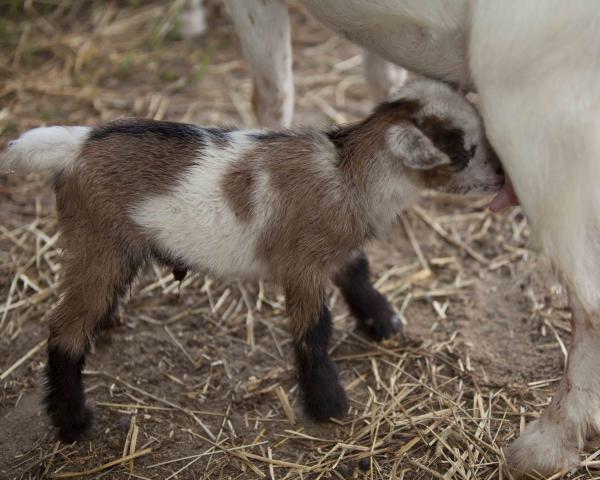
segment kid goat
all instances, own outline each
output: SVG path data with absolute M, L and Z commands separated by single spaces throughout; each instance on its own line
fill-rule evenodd
M 479 116 L 473 106 L 444 84 L 422 80 L 405 86 L 392 101 L 382 104 L 363 122 L 324 130 L 276 131 L 211 128 L 141 119 L 120 120 L 96 127 L 50 127 L 31 130 L 7 146 L 5 165 L 24 172 L 45 169 L 53 170 L 59 222 L 64 251 L 60 302 L 51 315 L 48 353 L 46 405 L 62 441 L 78 440 L 90 425 L 91 413 L 85 406 L 81 372 L 86 352 L 98 326 L 111 315 L 115 305 L 146 260 L 158 258 L 180 274 L 187 268 L 207 269 L 219 275 L 271 278 L 283 286 L 298 365 L 300 386 L 309 415 L 320 421 L 346 413 L 346 396 L 327 352 L 332 320 L 325 302 L 325 291 L 330 279 L 334 279 L 360 326 L 371 339 L 381 340 L 399 329 L 399 323 L 386 299 L 370 284 L 368 262 L 361 250 L 365 242 L 390 225 L 424 188 L 456 193 L 495 191 L 504 183 L 497 160 L 488 146 Z

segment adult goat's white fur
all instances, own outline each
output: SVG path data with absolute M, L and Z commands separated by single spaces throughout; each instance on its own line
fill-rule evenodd
M 578 449 L 588 435 L 598 430 L 600 422 L 595 412 L 600 405 L 600 386 L 595 373 L 600 364 L 600 250 L 600 192 L 595 182 L 600 176 L 600 23 L 600 10 L 595 0 L 497 1 L 465 0 L 302 0 L 303 4 L 320 20 L 349 39 L 387 60 L 421 74 L 456 83 L 460 88 L 477 90 L 488 134 L 514 184 L 515 189 L 536 236 L 537 244 L 552 260 L 561 272 L 571 292 L 574 334 L 568 369 L 554 400 L 540 419 L 529 426 L 509 451 L 514 472 L 554 472 L 576 462 Z M 284 0 L 224 0 L 235 17 L 241 14 L 240 3 L 257 18 L 274 5 L 283 13 L 279 21 L 288 24 Z M 253 68 L 274 58 L 290 45 L 265 33 L 260 48 L 267 56 L 248 56 Z M 276 76 L 261 79 L 267 84 L 274 79 L 273 92 L 286 91 L 277 78 L 291 79 L 291 68 L 280 62 Z M 239 28 L 240 22 L 236 22 L 244 50 L 252 50 L 258 25 Z M 270 118 L 287 119 L 289 115 L 274 111 Z M 283 99 L 288 113 L 293 98 Z

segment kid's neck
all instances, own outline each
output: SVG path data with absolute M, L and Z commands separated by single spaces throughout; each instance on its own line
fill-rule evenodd
M 370 225 L 374 227 L 377 232 L 387 229 L 401 211 L 411 206 L 418 198 L 420 190 L 408 177 L 400 175 L 401 169 L 395 167 L 399 159 L 393 158 L 386 146 L 384 129 L 378 127 L 368 120 L 332 130 L 326 133 L 330 140 L 336 147 L 340 172 L 355 191 Z

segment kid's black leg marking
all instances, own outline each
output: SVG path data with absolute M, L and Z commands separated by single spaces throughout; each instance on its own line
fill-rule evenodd
M 82 378 L 82 371 L 84 364 L 84 355 L 74 359 L 57 347 L 49 346 L 48 351 L 48 362 L 46 372 L 46 390 L 45 401 L 46 409 L 53 423 L 58 429 L 58 435 L 60 440 L 66 443 L 71 443 L 77 440 L 81 440 L 91 427 L 92 421 L 92 413 L 85 405 L 85 399 Z
M 306 410 L 316 421 L 325 421 L 332 417 L 342 417 L 346 414 L 348 407 L 345 391 L 340 383 L 337 372 L 329 356 L 327 351 L 332 329 L 331 314 L 325 305 L 321 311 L 318 322 L 315 326 L 309 328 L 301 338 L 296 340 L 295 349 L 298 362 L 299 382 L 304 399 Z
M 368 260 L 364 253 L 360 252 L 357 256 L 352 259 L 344 269 L 336 277 L 335 282 L 338 286 L 352 314 L 357 320 L 359 328 L 372 340 L 379 341 L 390 337 L 401 330 L 401 322 L 386 298 L 380 292 L 375 289 L 370 280 L 370 273 Z

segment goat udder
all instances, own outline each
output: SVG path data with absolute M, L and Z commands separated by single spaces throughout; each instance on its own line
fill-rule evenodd
M 498 212 L 508 207 L 515 206 L 519 205 L 519 201 L 517 197 L 510 179 L 508 176 L 506 176 L 504 185 L 498 193 L 494 197 L 491 202 L 489 206 L 492 212 Z

